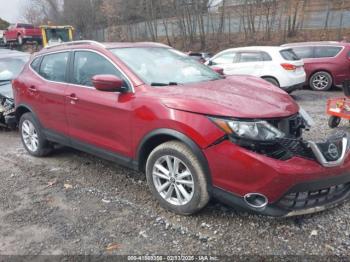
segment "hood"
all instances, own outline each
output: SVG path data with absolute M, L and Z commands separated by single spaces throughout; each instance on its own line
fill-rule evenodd
M 254 119 L 286 117 L 295 114 L 299 111 L 299 107 L 296 103 L 287 93 L 267 82 L 259 78 L 248 76 L 230 76 L 225 79 L 186 85 L 181 86 L 161 87 L 154 88 L 155 94 L 152 95 L 158 96 L 164 105 L 173 109 L 215 116 L 220 116 L 242 118 L 256 118 Z

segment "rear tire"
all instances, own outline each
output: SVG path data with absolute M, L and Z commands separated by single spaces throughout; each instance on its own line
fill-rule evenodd
M 322 71 L 318 72 L 316 72 L 316 73 L 312 75 L 309 81 L 309 84 L 312 90 L 319 91 L 326 91 L 330 89 L 332 87 L 333 83 L 333 79 L 331 75 L 328 72 Z
M 146 175 L 148 184 L 153 195 L 159 202 L 162 207 L 177 214 L 186 215 L 190 215 L 195 213 L 205 207 L 209 200 L 209 195 L 207 187 L 208 183 L 202 165 L 191 149 L 181 142 L 175 141 L 171 141 L 160 145 L 153 150 L 148 158 L 146 165 Z
M 272 84 L 278 87 L 280 87 L 280 86 L 279 82 L 275 79 L 271 77 L 264 77 L 263 79 Z
M 29 154 L 37 157 L 41 157 L 46 156 L 52 151 L 52 147 L 43 134 L 39 124 L 33 114 L 29 112 L 22 115 L 19 125 L 19 129 L 21 137 L 22 142 L 25 148 Z
M 328 123 L 328 124 L 330 128 L 334 128 L 338 127 L 341 121 L 341 118 L 339 117 L 334 116 L 330 116 Z

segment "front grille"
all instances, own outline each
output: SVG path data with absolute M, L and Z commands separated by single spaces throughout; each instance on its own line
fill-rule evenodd
M 307 145 L 304 141 L 300 139 L 296 139 L 282 138 L 283 139 L 278 139 L 278 143 L 287 151 L 288 151 L 293 155 L 298 156 L 309 159 L 315 160 L 315 156 L 311 148 L 307 146 Z
M 342 184 L 325 188 L 319 190 L 302 192 L 293 192 L 286 195 L 280 200 L 278 201 L 276 205 L 281 208 L 289 210 L 296 210 L 316 207 L 325 205 L 333 202 L 338 200 L 344 196 L 345 194 L 349 192 L 350 188 L 350 183 Z

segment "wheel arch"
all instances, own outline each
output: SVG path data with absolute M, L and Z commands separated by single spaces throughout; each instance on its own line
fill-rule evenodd
M 277 82 L 280 86 L 280 82 L 276 77 L 269 75 L 264 75 L 260 77 L 265 80 L 267 79 L 265 78 L 271 78 L 277 81 Z
M 30 113 L 29 112 L 33 114 L 37 120 L 38 121 L 37 115 L 35 113 L 30 106 L 23 104 L 21 104 L 16 107 L 16 109 L 15 114 L 17 122 L 19 123 L 21 116 L 26 113 Z
M 208 191 L 211 187 L 211 178 L 209 166 L 208 162 L 200 147 L 190 138 L 184 134 L 176 130 L 168 129 L 162 128 L 164 129 L 157 129 L 152 131 L 145 136 L 141 141 L 138 147 L 136 155 L 137 162 L 139 171 L 144 172 L 146 164 L 148 157 L 153 150 L 155 148 L 161 144 L 172 140 L 176 140 L 181 142 L 188 146 L 193 152 L 196 156 L 202 165 L 204 170 L 204 172 L 208 182 Z

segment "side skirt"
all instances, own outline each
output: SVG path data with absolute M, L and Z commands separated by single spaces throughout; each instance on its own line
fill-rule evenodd
M 138 168 L 138 162 L 135 160 L 104 149 L 99 148 L 81 141 L 74 139 L 68 137 L 52 131 L 47 129 L 46 128 L 43 132 L 47 140 L 69 147 L 82 151 L 87 153 L 107 160 L 118 164 L 131 169 L 135 171 L 139 171 Z

